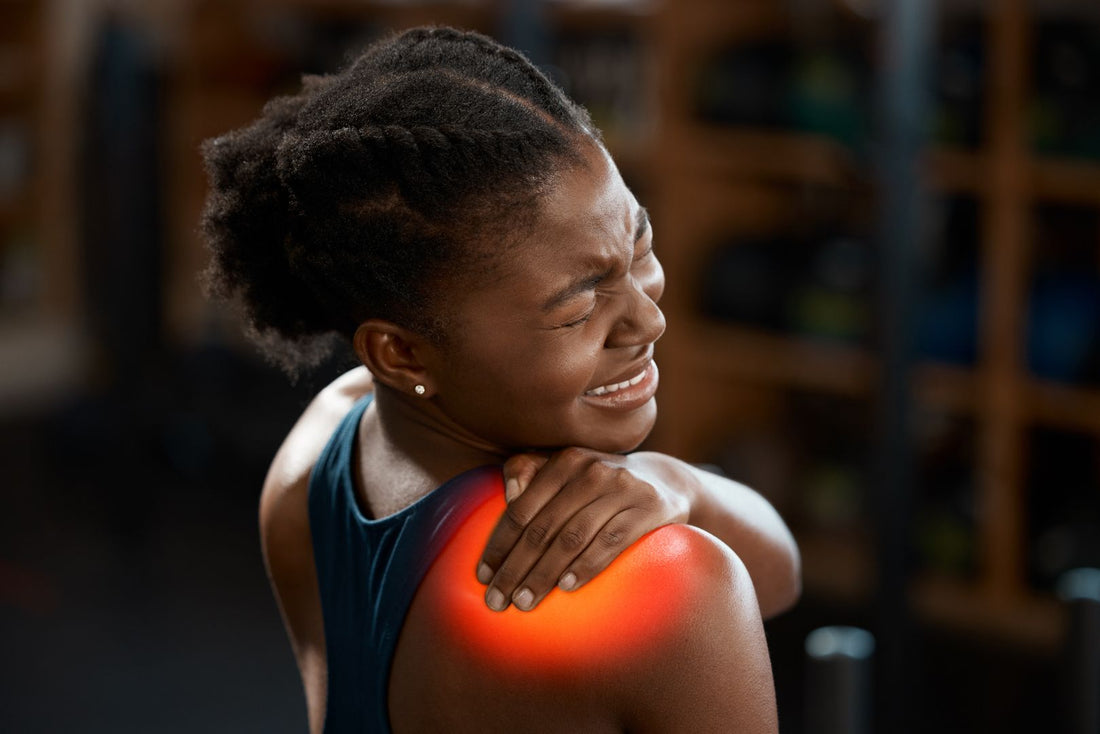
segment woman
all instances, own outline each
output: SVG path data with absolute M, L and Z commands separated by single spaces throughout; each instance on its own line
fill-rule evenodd
M 666 327 L 657 303 L 665 286 L 646 212 L 627 189 L 587 115 L 519 54 L 479 35 L 444 29 L 420 29 L 382 40 L 337 76 L 307 79 L 300 95 L 274 100 L 254 124 L 209 142 L 204 150 L 212 184 L 203 225 L 214 255 L 208 276 L 215 293 L 241 300 L 254 331 L 285 365 L 315 361 L 333 333 L 349 339 L 363 365 L 323 390 L 300 418 L 273 461 L 261 498 L 261 532 L 266 561 L 305 685 L 311 731 L 776 731 L 774 695 L 761 618 L 791 605 L 798 595 L 798 550 L 770 505 L 750 490 L 656 453 L 631 453 L 654 426 L 658 377 L 652 347 Z

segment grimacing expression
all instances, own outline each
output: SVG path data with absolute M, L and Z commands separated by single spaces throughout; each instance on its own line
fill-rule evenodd
M 653 344 L 664 332 L 665 320 L 657 305 L 664 288 L 664 273 L 654 253 L 649 219 L 625 184 L 606 151 L 594 143 L 585 147 L 586 164 L 565 170 L 542 201 L 541 212 L 528 238 L 501 257 L 499 280 L 453 299 L 453 321 L 461 333 L 436 355 L 440 363 L 428 366 L 435 377 L 436 399 L 442 411 L 474 435 L 507 449 L 583 446 L 612 453 L 635 449 L 652 429 L 656 416 L 657 369 L 652 360 Z

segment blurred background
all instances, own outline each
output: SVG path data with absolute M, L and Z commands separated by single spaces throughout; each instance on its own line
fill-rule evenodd
M 271 95 L 296 89 L 299 73 L 332 71 L 369 40 L 395 28 L 434 22 L 481 30 L 525 51 L 592 112 L 631 187 L 652 213 L 658 250 L 668 274 L 660 420 L 649 446 L 720 468 L 765 494 L 787 518 L 803 550 L 805 592 L 799 607 L 768 624 L 783 732 L 807 731 L 805 636 L 824 624 L 856 625 L 874 632 L 891 667 L 875 674 L 879 731 L 1068 731 L 1065 652 L 1071 625 L 1054 589 L 1065 570 L 1100 565 L 1100 9 L 1093 0 L 942 0 L 929 14 L 913 88 L 919 135 L 900 159 L 888 112 L 893 44 L 877 0 L 605 0 L 420 2 L 393 0 L 0 0 L 0 565 L 0 730 L 16 732 L 304 732 L 304 703 L 292 657 L 263 574 L 255 507 L 268 460 L 309 396 L 352 363 L 344 355 L 292 384 L 243 340 L 233 314 L 204 300 L 196 275 L 206 257 L 196 229 L 205 187 L 198 142 L 251 120 Z M 886 276 L 894 242 L 910 243 L 905 297 Z

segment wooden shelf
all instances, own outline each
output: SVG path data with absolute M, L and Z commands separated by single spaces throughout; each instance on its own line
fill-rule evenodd
M 677 349 L 682 352 L 683 367 L 695 373 L 717 378 L 747 381 L 853 397 L 872 396 L 879 376 L 877 361 L 871 352 L 860 347 L 765 331 L 742 326 L 709 322 L 677 325 Z M 1034 379 L 1024 381 L 1027 418 L 1034 423 L 1056 428 L 1100 433 L 1100 387 L 1076 386 Z M 974 369 L 947 364 L 926 362 L 915 367 L 914 386 L 917 402 L 956 413 L 973 413 L 977 408 L 979 375 Z
M 989 594 L 971 580 L 938 576 L 925 576 L 914 581 L 909 590 L 909 597 L 917 618 L 925 623 L 958 631 L 997 644 L 1009 644 L 1047 654 L 1057 650 L 1065 633 L 1065 616 L 1061 605 L 1051 596 L 1028 592 L 1004 598 Z M 870 539 L 859 533 L 796 532 L 803 563 L 804 592 L 821 600 L 848 606 L 873 604 L 876 568 Z
M 677 341 L 677 348 L 683 352 L 684 367 L 696 374 L 761 383 L 852 397 L 872 397 L 879 378 L 877 360 L 869 351 L 860 347 L 814 340 L 810 338 L 768 332 L 740 326 L 703 322 L 676 328 L 684 332 Z M 937 363 L 923 363 L 916 368 L 914 380 L 917 399 L 922 403 L 954 412 L 968 412 L 975 410 L 976 388 L 974 373 L 970 369 Z
M 854 151 L 835 139 L 822 135 L 785 130 L 713 125 L 691 122 L 684 124 L 680 133 L 659 140 L 661 156 L 667 167 L 694 173 L 849 188 L 869 187 L 873 182 L 870 172 Z M 983 152 L 953 148 L 935 148 L 926 154 L 923 165 L 927 185 L 936 192 L 982 195 L 988 181 L 988 158 Z M 1049 162 L 1039 166 L 1051 196 L 1061 190 L 1064 196 L 1077 190 L 1076 197 L 1100 201 L 1100 166 Z M 1091 185 L 1088 194 L 1079 193 Z
M 32 192 L 38 191 L 39 181 L 33 180 L 28 180 L 9 198 L 0 199 L 0 223 L 20 225 L 33 220 L 33 208 L 35 204 L 32 198 Z
M 981 586 L 964 580 L 940 578 L 925 578 L 917 581 L 911 588 L 910 599 L 918 617 L 928 622 L 996 643 L 1004 643 L 1031 648 L 1040 653 L 1049 654 L 1058 650 L 1065 633 L 1065 614 L 1060 604 L 1052 597 L 1031 593 L 1003 597 L 989 593 Z
M 545 10 L 550 26 L 559 31 L 577 31 L 585 33 L 605 31 L 628 30 L 632 32 L 644 31 L 653 18 L 655 1 L 647 2 L 595 2 L 580 0 L 558 0 L 545 3 Z
M 771 129 L 714 126 L 691 122 L 678 127 L 671 133 L 660 138 L 657 154 L 663 168 L 679 172 L 774 181 L 785 181 L 847 188 L 866 185 L 867 176 L 852 151 L 839 142 L 826 136 Z
M 675 4 L 675 9 L 662 13 L 660 18 L 662 31 L 668 44 L 679 47 L 711 48 L 720 43 L 738 38 L 771 37 L 786 31 L 790 24 L 789 15 L 781 4 L 767 0 L 739 0 L 732 2 L 725 0 L 702 0 L 674 3 L 666 0 L 667 5 Z
M 845 395 L 864 395 L 874 380 L 875 362 L 866 351 L 857 347 L 819 342 L 739 326 L 701 322 L 690 326 L 678 325 L 676 330 L 684 332 L 678 340 L 681 349 L 690 344 L 685 366 L 695 372 L 735 379 L 778 384 Z
M 1056 428 L 1100 433 L 1100 388 L 1080 387 L 1038 380 L 1031 380 L 1026 387 L 1026 399 L 1027 409 L 1031 420 L 1038 424 Z
M 1032 191 L 1037 200 L 1100 206 L 1100 161 L 1093 162 L 1053 158 L 1039 158 L 1032 161 L 1030 169 Z

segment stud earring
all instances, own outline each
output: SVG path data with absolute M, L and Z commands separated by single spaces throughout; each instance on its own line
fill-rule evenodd
M 414 392 L 419 396 L 425 395 L 426 391 L 426 387 L 421 384 L 417 384 L 414 388 Z

